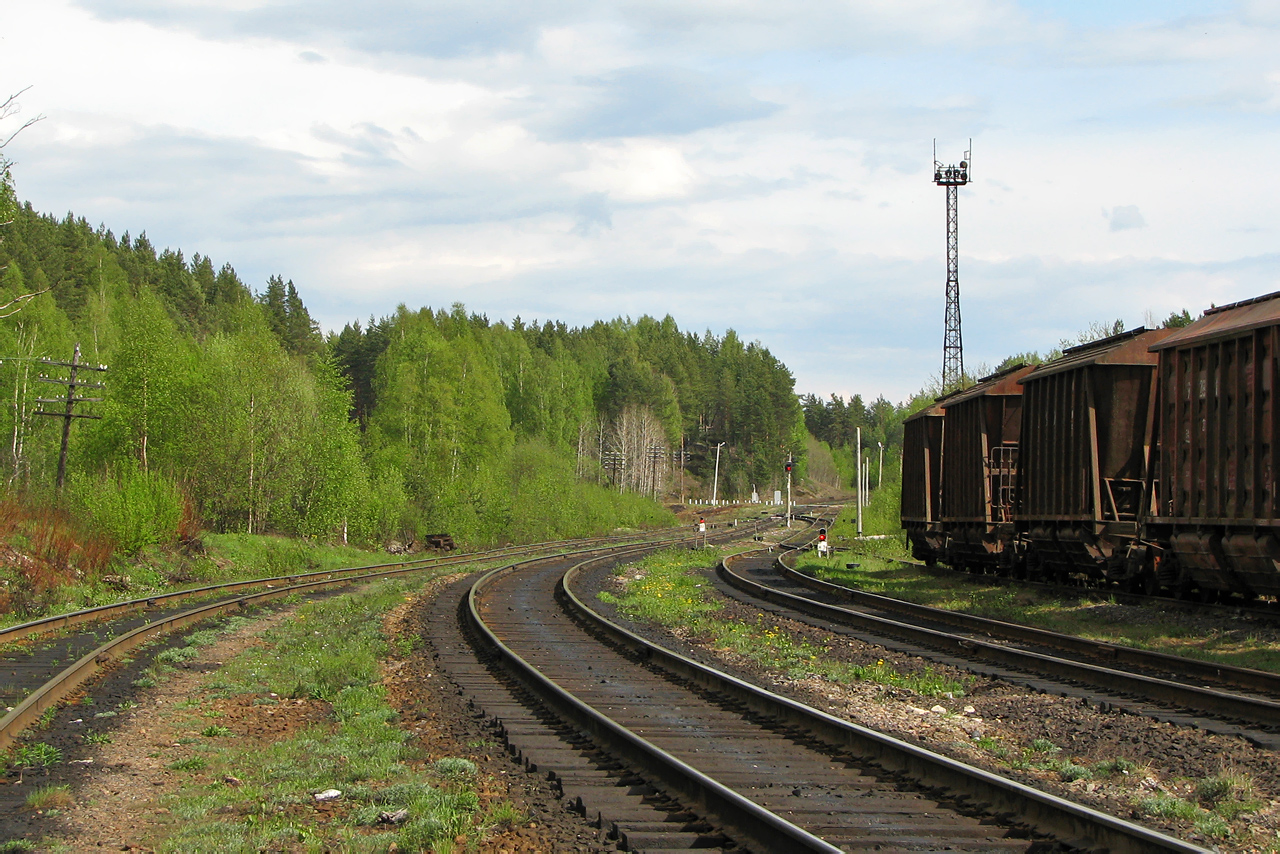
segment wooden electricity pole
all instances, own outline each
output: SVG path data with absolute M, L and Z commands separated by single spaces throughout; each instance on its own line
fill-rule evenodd
M 90 365 L 81 362 L 81 348 L 78 342 L 74 350 L 72 362 L 64 362 L 47 359 L 40 360 L 43 365 L 70 368 L 69 379 L 64 379 L 40 375 L 38 381 L 67 385 L 67 393 L 65 398 L 53 399 L 37 399 L 36 403 L 59 405 L 64 405 L 64 411 L 54 412 L 37 410 L 33 414 L 64 418 L 56 484 L 59 493 L 64 487 L 70 428 L 73 418 L 89 418 L 98 419 L 102 416 L 74 412 L 73 408 L 76 403 L 99 402 L 104 398 L 75 397 L 76 388 L 87 388 L 104 389 L 105 385 L 100 382 L 77 381 L 77 373 L 82 370 L 105 372 L 109 369 L 103 365 Z

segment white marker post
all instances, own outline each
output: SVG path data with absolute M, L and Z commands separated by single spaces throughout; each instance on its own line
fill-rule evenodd
M 857 482 L 858 486 L 857 493 L 857 537 L 863 536 L 863 520 L 862 516 L 863 500 L 863 467 L 861 451 L 861 428 L 857 427 Z

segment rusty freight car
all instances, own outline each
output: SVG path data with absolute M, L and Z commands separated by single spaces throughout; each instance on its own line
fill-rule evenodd
M 1020 560 L 1014 528 L 1019 437 L 1021 426 L 1022 380 L 1033 368 L 1021 364 L 986 378 L 974 386 L 939 402 L 944 411 L 941 515 L 947 536 L 946 561 L 956 568 L 1003 571 L 1014 569 Z
M 901 521 L 915 558 L 931 565 L 935 564 L 943 554 L 945 539 L 941 524 L 941 490 L 943 423 L 944 417 L 942 408 L 937 402 L 909 418 L 904 423 L 902 472 Z
M 1183 592 L 1197 591 L 1208 601 L 1227 593 L 1280 596 L 1280 500 L 1276 480 L 1277 453 L 1280 449 L 1280 420 L 1276 416 L 1277 359 L 1280 355 L 1280 296 L 1280 292 L 1208 310 L 1201 318 L 1151 347 L 1159 355 L 1160 459 L 1156 488 L 1157 506 L 1148 524 L 1148 535 L 1168 545 L 1160 574 L 1162 582 Z
M 1153 462 L 1156 356 L 1148 348 L 1171 335 L 1172 329 L 1139 329 L 1065 350 L 1062 357 L 1036 368 L 1020 380 L 1023 387 L 1018 475 L 1020 503 L 1015 515 L 1019 535 L 1026 544 L 1030 574 L 1060 580 L 1082 576 L 1092 582 L 1116 581 L 1143 585 L 1146 551 L 1139 541 L 1140 525 L 1150 504 L 1148 473 Z

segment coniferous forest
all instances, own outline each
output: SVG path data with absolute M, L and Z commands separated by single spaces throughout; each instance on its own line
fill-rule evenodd
M 0 322 L 0 468 L 10 494 L 57 503 L 89 521 L 126 554 L 200 530 L 282 534 L 376 546 L 442 532 L 470 545 L 564 537 L 670 520 L 661 502 L 710 497 L 716 445 L 721 443 L 719 497 L 742 498 L 781 486 L 786 455 L 804 459 L 806 424 L 789 371 L 764 346 L 726 334 L 683 332 L 672 318 L 614 319 L 575 329 L 558 322 L 493 322 L 458 305 L 445 309 L 399 307 L 385 317 L 350 323 L 339 333 L 323 336 L 293 282 L 275 275 L 259 287 L 243 281 L 229 263 L 152 244 L 145 235 L 119 234 L 70 214 L 58 219 L 16 202 L 11 181 L 4 181 L 0 233 L 0 305 L 17 299 Z M 68 374 L 39 360 L 69 361 L 78 343 L 85 363 L 108 365 L 96 402 L 77 404 L 75 411 L 100 416 L 73 421 L 64 493 L 53 496 L 63 420 L 37 414 L 63 406 L 37 402 L 65 396 L 66 386 L 40 380 Z

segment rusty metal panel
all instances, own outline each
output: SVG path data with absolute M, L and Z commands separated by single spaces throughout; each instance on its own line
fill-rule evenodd
M 977 522 L 987 524 L 1011 522 L 1016 508 L 1017 449 L 1021 428 L 1022 387 L 1018 382 L 1032 368 L 1020 366 L 995 376 L 940 403 L 945 413 L 943 431 L 945 452 L 943 462 L 942 519 L 948 522 Z
M 904 421 L 902 477 L 901 516 L 903 522 L 939 522 L 941 514 L 941 495 L 943 412 L 941 408 L 934 406 Z
M 1151 348 L 1158 351 L 1171 348 L 1182 349 L 1225 338 L 1236 338 L 1257 330 L 1268 329 L 1280 324 L 1280 290 L 1267 295 L 1207 310 L 1200 319 L 1173 334 Z
M 1170 336 L 1174 331 L 1139 329 L 1068 350 L 1062 358 L 1041 366 L 1024 377 L 1023 434 L 1020 470 L 1022 503 L 1017 518 L 1027 522 L 1066 521 L 1081 523 L 1136 522 L 1144 507 L 1152 434 L 1153 396 L 1158 356 L 1150 351 L 1152 345 Z
M 1232 320 L 1231 312 L 1221 308 L 1212 316 L 1214 333 L 1235 329 L 1235 335 L 1183 335 L 1183 345 L 1164 347 L 1172 338 L 1157 347 L 1160 359 L 1159 378 L 1162 403 L 1159 515 L 1169 521 L 1221 524 L 1274 525 L 1279 515 L 1274 474 L 1277 420 L 1274 415 L 1274 391 L 1276 348 L 1280 314 L 1269 328 Z M 1242 309 L 1255 321 L 1260 307 L 1251 301 Z M 1268 308 L 1280 308 L 1280 301 L 1270 297 Z
M 1090 503 L 1083 487 L 1082 467 L 1086 464 L 1088 439 L 1076 416 L 1085 406 L 1082 370 L 1055 374 L 1025 385 L 1023 408 L 1022 467 L 1023 492 L 1019 518 L 1077 517 L 1087 514 Z

